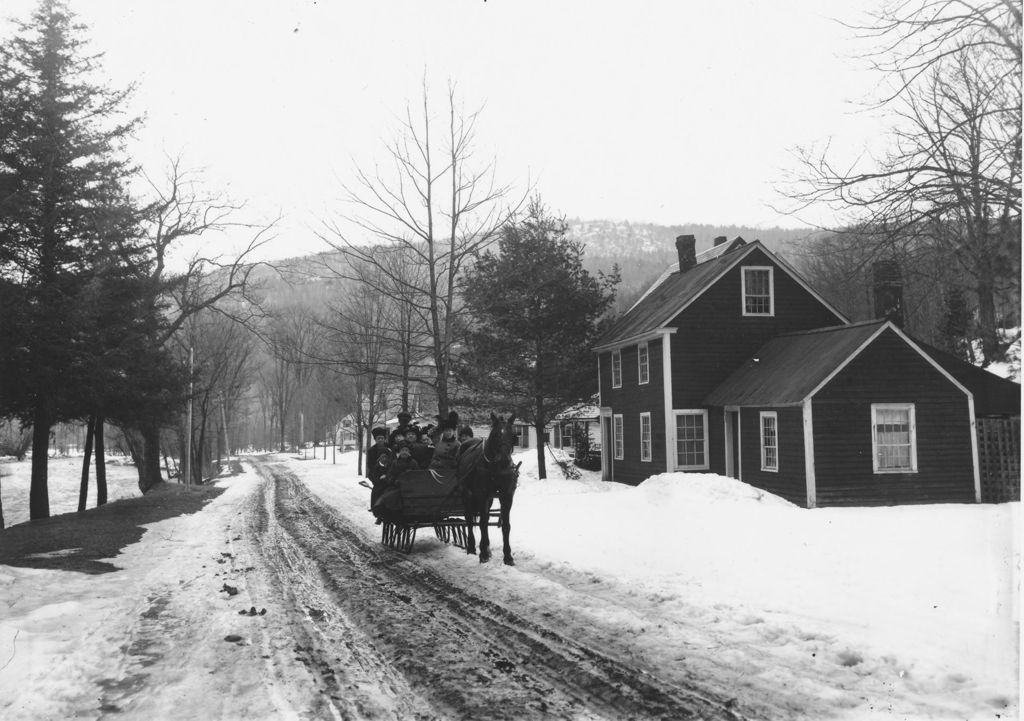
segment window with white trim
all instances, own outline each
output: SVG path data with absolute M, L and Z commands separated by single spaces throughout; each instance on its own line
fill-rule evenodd
M 614 350 L 611 354 L 611 368 L 612 388 L 621 388 L 622 384 L 622 367 L 621 350 Z
M 774 316 L 774 306 L 773 266 L 748 266 L 742 268 L 742 284 L 743 316 Z
M 515 427 L 517 432 L 516 437 L 516 446 L 519 448 L 529 448 L 529 426 L 518 424 Z
M 705 470 L 709 467 L 708 460 L 707 410 L 685 410 L 675 412 L 675 422 L 676 468 L 680 470 Z
M 638 344 L 638 383 L 642 385 L 649 383 L 649 353 L 648 344 L 646 341 Z
M 561 448 L 571 449 L 574 447 L 573 438 L 573 422 L 568 422 L 561 425 Z
M 873 467 L 874 473 L 904 473 L 917 472 L 916 417 L 914 404 L 871 404 L 872 425 Z
M 613 426 L 612 430 L 613 440 L 614 458 L 618 460 L 624 459 L 624 432 L 623 417 L 620 413 L 613 415 Z
M 777 412 L 771 411 L 761 411 L 760 416 L 761 471 L 777 472 L 779 463 L 778 452 L 778 425 Z
M 652 450 L 652 424 L 650 412 L 640 413 L 640 440 L 641 462 L 651 462 L 653 455 Z

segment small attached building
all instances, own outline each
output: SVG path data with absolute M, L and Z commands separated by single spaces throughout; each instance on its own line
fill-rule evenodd
M 882 505 L 946 502 L 975 502 L 981 499 L 973 397 L 970 391 L 894 324 L 885 320 L 783 334 L 772 339 L 705 398 L 703 406 L 722 410 L 728 474 L 805 507 Z

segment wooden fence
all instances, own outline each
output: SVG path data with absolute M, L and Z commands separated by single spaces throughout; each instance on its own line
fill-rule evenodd
M 977 418 L 978 444 L 982 502 L 995 503 L 1021 500 L 1020 473 L 1021 449 L 1021 436 L 1020 417 L 1013 418 Z

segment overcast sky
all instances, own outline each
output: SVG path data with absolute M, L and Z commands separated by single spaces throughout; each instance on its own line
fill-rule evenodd
M 340 212 L 340 183 L 350 178 L 354 164 L 371 167 L 397 128 L 396 116 L 419 97 L 424 76 L 438 98 L 451 79 L 467 110 L 481 108 L 476 150 L 482 161 L 496 158 L 499 179 L 523 190 L 531 180 L 551 208 L 572 217 L 658 222 L 800 226 L 800 222 L 770 209 L 779 200 L 772 187 L 793 164 L 790 148 L 829 140 L 853 151 L 880 126 L 850 103 L 864 97 L 878 80 L 852 57 L 862 48 L 839 20 L 856 23 L 875 2 L 812 0 L 668 0 L 632 3 L 624 0 L 411 0 L 407 1 L 247 0 L 239 2 L 204 0 L 71 0 L 71 7 L 88 27 L 93 49 L 104 52 L 106 73 L 115 87 L 138 82 L 133 107 L 147 117 L 134 152 L 157 175 L 163 154 L 182 155 L 187 166 L 204 168 L 207 184 L 248 202 L 248 219 L 284 217 L 270 257 L 323 250 L 313 232 L 323 217 Z M 3 0 L 3 15 L 27 18 L 35 2 Z

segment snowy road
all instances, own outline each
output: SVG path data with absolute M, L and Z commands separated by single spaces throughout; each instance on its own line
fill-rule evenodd
M 563 635 L 557 629 L 570 627 L 549 614 L 534 619 L 527 604 L 515 609 L 491 601 L 390 550 L 366 541 L 340 516 L 309 493 L 295 476 L 281 465 L 259 465 L 263 482 L 246 515 L 260 565 L 263 590 L 288 605 L 287 627 L 265 633 L 264 645 L 278 649 L 280 664 L 298 657 L 316 678 L 317 694 L 313 712 L 344 718 L 605 718 L 740 719 L 748 716 L 734 707 L 735 699 L 717 698 L 691 681 L 661 679 L 597 646 L 610 630 L 600 630 L 593 638 Z
M 381 546 L 352 453 L 320 459 L 280 454 L 249 459 L 212 483 L 190 489 L 171 485 L 81 514 L 69 513 L 5 529 L 0 547 L 0 689 L 0 717 L 7 721 L 72 718 L 269 720 L 348 719 L 679 719 L 951 721 L 1016 718 L 1016 573 L 1003 573 L 998 563 L 1015 563 L 1018 503 L 1003 507 L 946 507 L 838 510 L 809 514 L 722 477 L 667 475 L 630 489 L 593 480 L 539 481 L 531 469 L 523 475 L 513 515 L 514 567 L 483 563 L 423 531 L 408 556 Z M 54 484 L 67 509 L 77 506 L 78 469 L 72 462 Z M 4 479 L 23 479 L 21 498 L 27 498 L 29 464 Z M 874 542 L 865 544 L 863 528 L 872 527 Z

